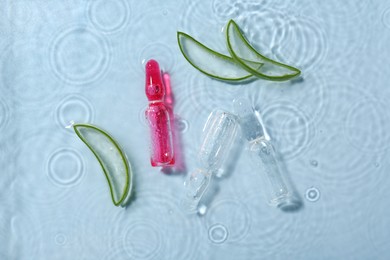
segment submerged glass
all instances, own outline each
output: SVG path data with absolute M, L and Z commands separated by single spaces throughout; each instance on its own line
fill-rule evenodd
M 235 115 L 221 110 L 218 110 L 211 113 L 203 129 L 202 143 L 200 149 L 198 157 L 199 168 L 190 174 L 185 183 L 186 191 L 186 196 L 184 202 L 185 209 L 189 212 L 196 212 L 199 202 L 207 190 L 212 178 L 222 167 L 225 163 L 228 157 L 237 134 L 239 124 Z
M 262 187 L 266 194 L 268 202 L 273 206 L 282 207 L 288 203 L 291 197 L 291 193 L 288 188 L 282 174 L 276 152 L 272 144 L 271 139 L 266 130 L 260 114 L 259 112 L 253 109 L 248 100 L 242 99 L 236 99 L 234 103 L 235 112 L 239 115 L 241 127 L 244 137 L 249 141 L 249 148 L 252 157 L 255 164 L 263 169 L 263 173 L 264 185 Z

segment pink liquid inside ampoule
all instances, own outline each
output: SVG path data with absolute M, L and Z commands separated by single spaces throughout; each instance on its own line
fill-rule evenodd
M 151 166 L 168 166 L 174 164 L 174 156 L 170 118 L 169 112 L 164 102 L 165 90 L 162 80 L 159 65 L 155 60 L 149 60 L 146 64 L 145 71 L 146 69 L 146 78 L 145 89 L 146 95 L 149 101 L 149 105 L 146 111 L 146 117 L 149 123 L 151 138 Z

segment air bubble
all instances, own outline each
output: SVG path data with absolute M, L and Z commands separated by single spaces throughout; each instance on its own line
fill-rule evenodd
M 211 226 L 208 233 L 209 235 L 209 239 L 214 243 L 220 244 L 226 241 L 228 237 L 228 231 L 226 227 L 224 225 L 220 224 L 215 224 Z
M 320 197 L 320 192 L 317 188 L 313 187 L 309 188 L 306 192 L 306 199 L 311 202 L 316 202 Z
M 60 233 L 56 235 L 55 238 L 55 243 L 58 245 L 62 245 L 66 244 L 67 239 L 66 235 L 65 235 L 61 233 Z
M 205 205 L 200 205 L 198 209 L 198 214 L 201 216 L 205 215 L 207 211 L 207 206 Z
M 313 167 L 317 167 L 318 165 L 318 161 L 314 160 L 311 160 L 310 163 Z

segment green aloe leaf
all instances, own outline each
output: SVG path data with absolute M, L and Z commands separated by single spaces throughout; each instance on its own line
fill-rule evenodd
M 131 195 L 132 181 L 132 174 L 131 167 L 126 156 L 116 141 L 106 132 L 95 126 L 87 124 L 75 124 L 73 126 L 74 130 L 80 139 L 83 141 L 96 157 L 101 166 L 109 185 L 112 200 L 115 206 L 125 206 Z
M 207 47 L 195 39 L 191 36 L 187 34 L 182 32 L 177 33 L 178 44 L 183 55 L 190 64 L 198 70 L 203 73 L 209 76 L 220 80 L 229 81 L 233 81 L 233 82 L 245 80 L 251 78 L 252 74 L 244 69 L 232 58 L 215 51 Z M 262 67 L 262 63 L 247 61 L 247 63 L 256 68 Z
M 300 75 L 301 71 L 296 68 L 276 61 L 266 57 L 259 53 L 248 41 L 244 36 L 237 24 L 232 20 L 230 20 L 227 25 L 226 32 L 227 46 L 230 54 L 235 61 L 244 69 L 248 72 L 255 76 L 268 80 L 275 81 L 283 81 L 291 79 Z M 260 67 L 254 66 L 254 62 L 265 64 Z M 249 59 L 252 62 L 248 62 Z

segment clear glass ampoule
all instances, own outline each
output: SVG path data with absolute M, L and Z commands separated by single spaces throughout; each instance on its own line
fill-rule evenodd
M 185 183 L 186 195 L 183 203 L 186 211 L 190 212 L 196 212 L 200 201 L 207 190 L 213 177 L 223 166 L 228 158 L 238 131 L 239 126 L 238 121 L 236 116 L 230 113 L 221 110 L 217 110 L 211 113 L 203 129 L 202 141 L 198 157 L 198 168 L 190 174 Z
M 282 174 L 280 167 L 281 162 L 278 159 L 275 149 L 267 132 L 259 112 L 254 110 L 247 99 L 238 99 L 234 101 L 234 108 L 240 119 L 240 122 L 243 135 L 247 140 L 249 145 L 249 149 L 254 162 L 261 170 L 264 181 L 264 185 L 262 185 L 262 189 L 265 191 L 269 204 L 279 207 L 283 207 L 290 199 L 291 193 L 288 188 Z

